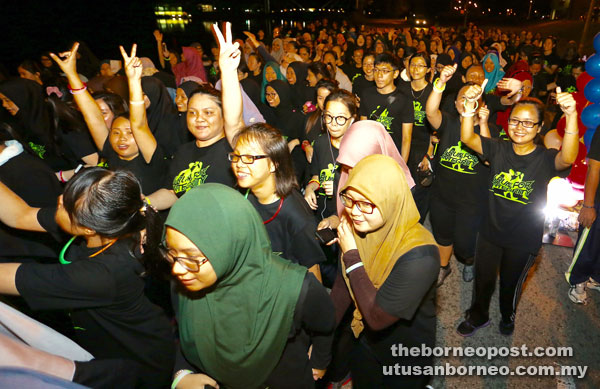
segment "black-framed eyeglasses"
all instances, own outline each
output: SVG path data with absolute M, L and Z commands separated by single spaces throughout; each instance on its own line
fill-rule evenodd
M 176 262 L 185 269 L 190 272 L 196 273 L 199 272 L 201 266 L 207 262 L 208 262 L 208 258 L 201 256 L 183 257 L 179 257 L 175 256 L 175 252 L 167 248 L 163 241 L 163 243 L 159 244 L 159 250 L 164 258 L 173 266 Z
M 353 206 L 358 206 L 359 211 L 365 214 L 373 214 L 376 205 L 366 201 L 355 200 L 351 198 L 344 193 L 340 193 L 340 198 L 344 207 L 351 209 L 355 207 Z
M 376 73 L 381 73 L 385 76 L 394 71 L 393 69 L 376 68 L 375 66 L 374 71 Z
M 228 159 L 230 162 L 237 163 L 241 158 L 241 161 L 245 164 L 253 164 L 256 160 L 270 157 L 267 155 L 240 155 L 233 153 L 229 153 L 228 155 Z
M 525 128 L 532 128 L 536 125 L 541 123 L 539 122 L 534 122 L 530 120 L 526 120 L 522 121 L 517 119 L 512 118 L 508 120 L 508 125 L 511 126 L 515 127 L 519 125 L 520 124 Z
M 331 124 L 334 120 L 337 125 L 341 126 L 346 125 L 347 121 L 351 119 L 351 117 L 338 116 L 334 116 L 327 114 L 323 114 L 323 118 L 326 124 Z

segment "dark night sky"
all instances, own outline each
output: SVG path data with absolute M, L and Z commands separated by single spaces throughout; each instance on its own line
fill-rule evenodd
M 12 72 L 16 67 L 15 63 L 27 58 L 39 58 L 39 54 L 44 50 L 64 50 L 74 39 L 84 39 L 99 57 L 119 58 L 118 44 L 129 45 L 135 41 L 143 48 L 153 53 L 155 49 L 152 31 L 156 26 L 153 8 L 155 3 L 183 4 L 185 9 L 191 10 L 197 22 L 199 13 L 194 6 L 202 1 L 167 1 L 158 2 L 147 0 L 98 0 L 94 1 L 58 0 L 35 1 L 31 0 L 0 0 L 0 24 L 3 37 L 1 47 L 3 55 L 1 60 Z M 451 7 L 456 0 L 414 0 L 374 0 L 373 4 L 375 8 L 392 5 L 395 9 L 399 7 L 412 12 L 425 13 L 421 8 L 425 4 L 430 16 L 438 15 Z M 296 0 L 297 2 L 278 0 L 271 0 L 272 10 L 287 7 L 299 7 L 298 2 L 306 7 L 323 5 L 324 0 Z M 504 8 L 516 6 L 527 9 L 529 3 L 525 0 L 475 0 L 482 6 L 502 4 Z M 216 0 L 240 10 L 246 9 L 246 4 L 264 4 L 263 0 Z M 180 37 L 181 41 L 192 36 L 198 40 L 202 39 L 203 28 L 199 22 L 186 29 L 186 37 Z M 330 6 L 339 7 L 344 4 L 354 4 L 353 0 L 339 0 Z M 534 2 L 548 4 L 549 0 L 534 0 Z

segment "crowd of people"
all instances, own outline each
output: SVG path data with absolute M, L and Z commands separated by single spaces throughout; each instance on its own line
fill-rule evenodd
M 490 324 L 490 300 L 500 275 L 500 334 L 512 336 L 524 282 L 541 248 L 548 181 L 565 174 L 578 157 L 579 137 L 575 92 L 585 64 L 575 42 L 568 42 L 565 53 L 556 53 L 557 38 L 469 26 L 465 28 L 396 29 L 359 26 L 323 19 L 303 28 L 275 29 L 270 38 L 262 31 L 232 31 L 232 25 L 213 26 L 215 41 L 168 48 L 160 31 L 154 32 L 157 63 L 121 46 L 122 60 L 98 61 L 89 48 L 77 41 L 66 53 L 43 53 L 38 61 L 26 60 L 18 68 L 19 77 L 0 81 L 0 278 L 1 300 L 32 317 L 22 331 L 48 326 L 55 331 L 41 342 L 24 342 L 0 330 L 1 366 L 22 366 L 32 381 L 47 374 L 66 387 L 68 380 L 89 387 L 192 388 L 288 388 L 339 387 L 351 380 L 354 388 L 424 388 L 429 384 L 434 357 L 393 356 L 391 345 L 436 346 L 436 293 L 443 293 L 452 255 L 461 263 L 463 281 L 473 283 L 472 303 L 456 331 L 465 338 Z M 585 288 L 600 290 L 597 244 L 585 247 L 586 267 L 573 269 L 569 298 L 583 304 Z M 582 226 L 597 228 L 600 134 L 592 142 Z M 43 345 L 51 339 L 64 345 L 70 337 L 93 357 L 78 359 L 70 346 L 59 356 Z M 564 135 L 558 148 L 546 148 L 542 137 L 565 117 Z M 384 375 L 382 367 L 397 364 L 422 367 L 420 376 Z

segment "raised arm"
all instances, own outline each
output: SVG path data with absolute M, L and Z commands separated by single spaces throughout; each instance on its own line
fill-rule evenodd
M 500 101 L 502 105 L 508 106 L 513 105 L 521 99 L 523 92 L 523 85 L 521 81 L 513 78 L 502 78 L 497 84 L 497 88 L 501 90 L 507 90 L 510 92 L 505 96 L 501 97 Z
M 163 49 L 163 34 L 157 29 L 155 30 L 154 30 L 153 34 L 157 43 L 157 50 L 160 64 L 163 69 L 165 68 L 165 61 Z
M 22 199 L 9 188 L 0 181 L 0 202 L 2 205 L 0 208 L 0 221 L 10 227 L 23 230 L 45 232 L 45 230 L 39 223 L 37 219 L 39 208 L 31 207 Z
M 565 115 L 566 121 L 565 133 L 562 144 L 562 148 L 556 156 L 555 161 L 555 168 L 558 170 L 563 170 L 569 168 L 575 161 L 577 157 L 579 146 L 579 137 L 577 113 L 575 100 L 571 94 L 567 92 L 562 92 L 560 87 L 556 87 L 556 101 L 562 111 Z
M 490 112 L 486 105 L 482 105 L 479 109 L 477 113 L 479 120 L 480 136 L 486 137 L 487 138 L 491 138 L 491 134 L 490 132 L 488 120 L 489 118 Z
M 127 54 L 121 45 L 120 50 L 124 60 L 124 66 L 128 81 L 130 96 L 130 115 L 131 129 L 138 148 L 146 163 L 150 163 L 157 147 L 157 142 L 148 125 L 144 96 L 141 85 L 142 69 L 141 61 L 136 55 L 137 45 L 134 44 L 131 51 L 131 56 Z
M 106 125 L 100 109 L 93 98 L 87 90 L 86 86 L 80 79 L 76 69 L 76 57 L 79 44 L 77 41 L 70 51 L 60 53 L 61 58 L 53 53 L 49 53 L 52 58 L 66 75 L 75 101 L 79 108 L 82 114 L 96 146 L 101 151 L 109 134 L 109 130 Z
M 224 124 L 224 128 L 227 139 L 233 149 L 234 147 L 233 140 L 239 131 L 244 128 L 243 111 L 243 103 L 241 89 L 237 73 L 237 69 L 240 63 L 241 55 L 238 42 L 233 43 L 230 23 L 226 21 L 225 28 L 225 38 L 216 24 L 212 25 L 219 44 L 219 66 L 221 70 L 222 96 Z
M 481 86 L 477 85 L 472 85 L 465 91 L 464 98 L 465 96 L 464 104 L 465 110 L 462 115 L 461 132 L 461 141 L 478 154 L 483 154 L 482 148 L 481 137 L 474 132 L 474 119 L 476 112 L 476 105 L 483 92 L 484 88 L 487 83 L 487 78 Z
M 456 64 L 452 66 L 448 65 L 443 68 L 439 78 L 434 81 L 433 89 L 428 98 L 426 105 L 426 111 L 427 119 L 432 127 L 436 130 L 441 126 L 442 118 L 442 114 L 439 108 L 444 90 L 447 82 L 451 79 L 457 68 Z

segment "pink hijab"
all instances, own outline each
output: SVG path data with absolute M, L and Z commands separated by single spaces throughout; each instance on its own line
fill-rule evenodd
M 352 168 L 365 157 L 376 154 L 382 154 L 393 158 L 400 166 L 404 172 L 408 186 L 412 188 L 415 184 L 408 168 L 391 137 L 380 122 L 369 120 L 363 120 L 354 123 L 350 126 L 344 135 L 341 142 L 337 162 Z M 348 174 L 342 170 L 339 180 L 337 197 L 337 207 L 338 215 L 342 214 L 344 208 L 339 199 L 339 189 L 343 188 L 348 178 Z
M 182 50 L 185 61 L 181 62 L 177 64 L 173 67 L 173 72 L 176 78 L 176 85 L 180 85 L 183 77 L 190 76 L 195 76 L 199 78 L 205 82 L 207 82 L 207 78 L 205 69 L 203 65 L 203 61 L 201 56 L 194 47 L 183 47 Z

